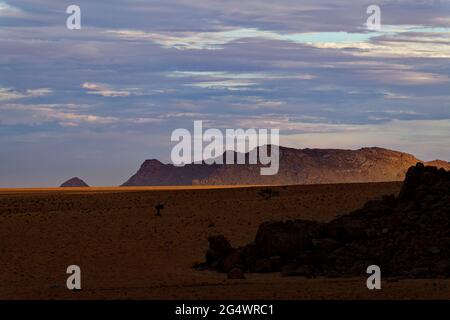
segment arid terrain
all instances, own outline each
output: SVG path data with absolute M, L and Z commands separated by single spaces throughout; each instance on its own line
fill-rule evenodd
M 267 220 L 308 219 L 326 221 L 362 206 L 366 201 L 387 194 L 398 194 L 401 182 L 265 187 L 170 187 L 35 189 L 0 189 L 0 299 L 48 299 L 52 298 L 75 299 L 114 299 L 305 299 L 450 298 L 450 281 L 441 279 L 431 280 L 383 280 L 381 291 L 369 291 L 366 287 L 366 278 L 330 279 L 324 278 L 308 279 L 300 277 L 283 277 L 279 274 L 247 274 L 245 280 L 228 280 L 226 275 L 210 271 L 197 271 L 192 268 L 193 264 L 204 260 L 208 235 L 224 234 L 235 247 L 253 240 L 259 224 Z M 73 292 L 66 289 L 66 267 L 76 264 L 82 269 L 82 290 Z M 276 192 L 270 199 L 265 199 L 259 191 L 269 188 Z M 155 207 L 159 205 L 164 205 L 157 217 Z

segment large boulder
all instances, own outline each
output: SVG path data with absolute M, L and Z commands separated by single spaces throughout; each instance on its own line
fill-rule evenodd
M 288 257 L 293 257 L 312 246 L 312 239 L 316 238 L 319 236 L 321 228 L 323 224 L 317 222 L 304 220 L 295 220 L 297 221 L 277 222 L 266 222 L 260 225 L 255 240 L 258 256 L 263 257 L 279 256 Z

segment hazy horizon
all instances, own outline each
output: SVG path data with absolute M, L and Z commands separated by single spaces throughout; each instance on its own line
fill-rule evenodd
M 0 187 L 56 187 L 69 178 L 77 176 L 94 186 L 118 185 L 133 175 L 144 160 L 154 158 L 168 163 L 173 144 L 170 140 L 171 131 L 178 128 L 192 129 L 194 120 L 203 120 L 209 128 L 280 128 L 282 145 L 298 148 L 356 149 L 375 146 L 409 153 L 424 161 L 438 159 L 450 161 L 450 1 L 354 1 L 332 0 L 300 1 L 288 0 L 266 3 L 256 1 L 180 0 L 146 2 L 141 0 L 119 1 L 102 1 L 0 0 Z M 367 6 L 377 3 L 381 9 L 381 31 L 370 31 L 366 29 Z M 76 3 L 81 9 L 81 30 L 68 30 L 66 7 Z

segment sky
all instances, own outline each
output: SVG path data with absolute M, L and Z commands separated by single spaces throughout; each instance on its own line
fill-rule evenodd
M 193 129 L 193 120 L 203 120 L 206 128 L 279 128 L 281 135 L 281 144 L 297 148 L 354 148 L 378 146 L 411 153 L 423 160 L 450 159 L 450 0 L 399 0 L 381 1 L 307 0 L 260 1 L 250 0 L 163 0 L 159 1 L 127 0 L 90 1 L 86 0 L 0 0 L 0 187 L 51 187 L 77 175 L 93 186 L 119 185 L 135 173 L 144 159 L 157 158 L 168 163 L 173 144 L 170 140 L 171 132 L 178 128 Z M 74 3 L 81 8 L 81 30 L 68 30 L 66 8 Z M 367 9 L 373 3 L 381 8 L 381 30 L 367 30 Z

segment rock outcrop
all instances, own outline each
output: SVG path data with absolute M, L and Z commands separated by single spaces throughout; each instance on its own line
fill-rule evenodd
M 237 268 L 245 272 L 280 272 L 285 276 L 304 276 L 308 277 L 323 276 L 329 277 L 358 276 L 366 275 L 366 268 L 371 265 L 378 265 L 385 277 L 411 277 L 415 278 L 442 277 L 450 277 L 450 171 L 429 166 L 420 163 L 408 170 L 399 196 L 387 195 L 381 199 L 369 201 L 360 209 L 326 223 L 302 220 L 279 222 L 266 222 L 260 225 L 254 242 L 239 248 L 233 248 L 223 236 L 216 236 L 209 239 L 210 245 L 206 258 L 206 263 L 209 268 L 221 272 L 228 272 Z

